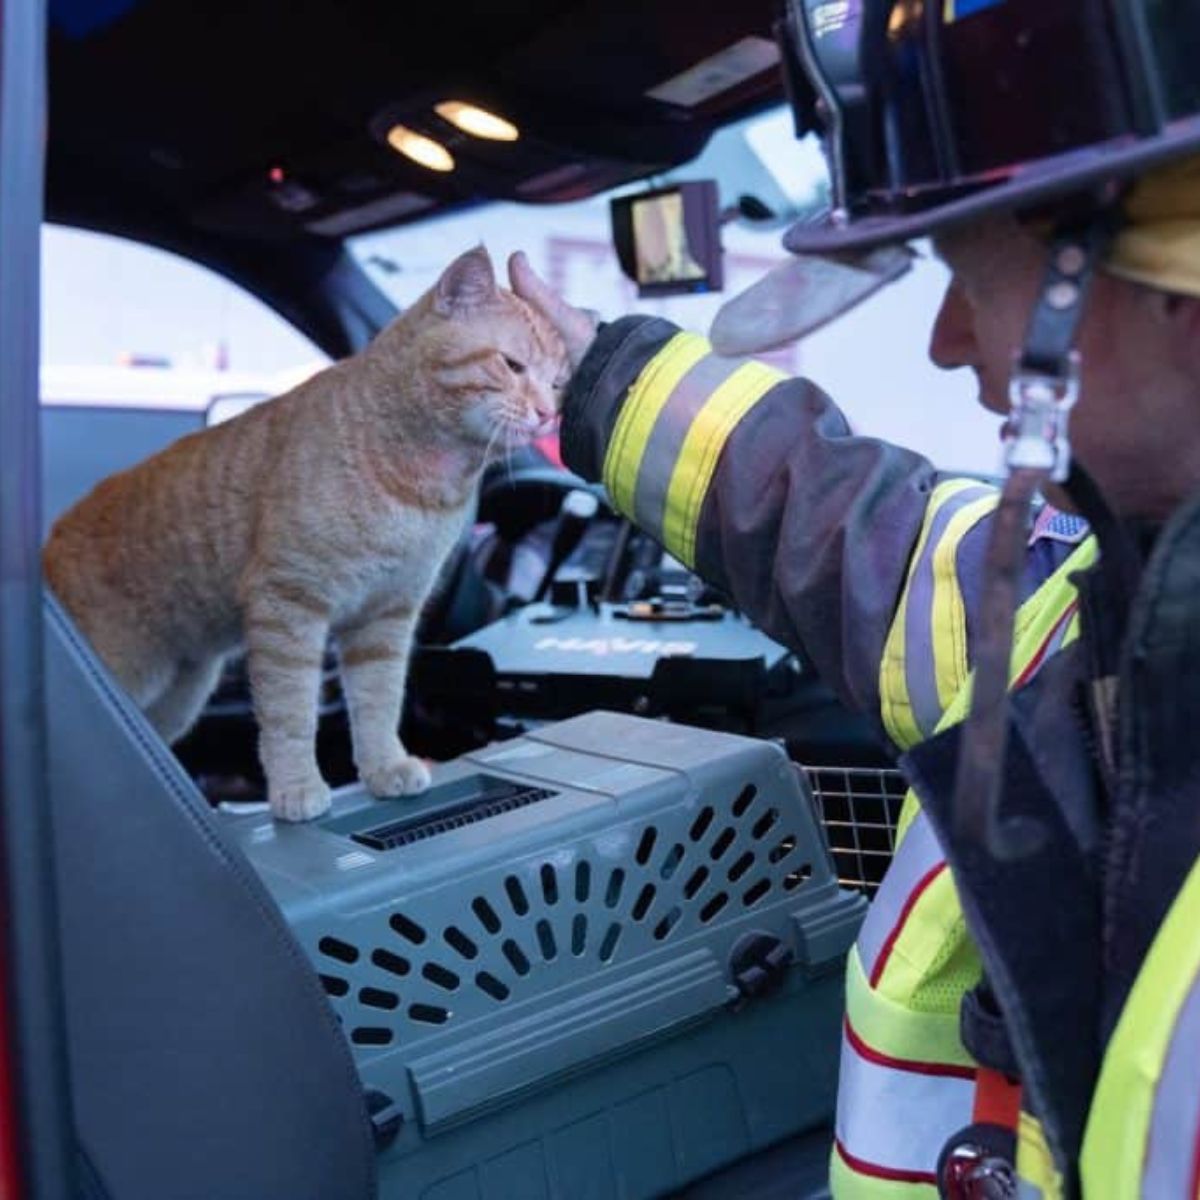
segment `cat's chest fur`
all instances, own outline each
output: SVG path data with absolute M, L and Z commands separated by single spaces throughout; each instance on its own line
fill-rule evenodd
M 381 503 L 371 512 L 359 514 L 361 537 L 341 557 L 336 569 L 329 573 L 329 600 L 333 627 L 355 623 L 384 605 L 418 609 L 426 598 L 438 570 L 465 527 L 473 507 L 473 497 L 451 507 L 424 508 L 398 502 Z

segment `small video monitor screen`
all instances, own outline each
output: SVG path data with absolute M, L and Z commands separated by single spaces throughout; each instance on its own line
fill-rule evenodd
M 723 284 L 717 196 L 713 181 L 701 181 L 614 200 L 612 206 L 614 242 L 623 271 L 637 284 L 640 296 L 679 294 L 719 290 Z

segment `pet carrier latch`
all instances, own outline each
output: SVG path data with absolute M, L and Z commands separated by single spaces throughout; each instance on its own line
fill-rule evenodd
M 364 1097 L 377 1150 L 382 1151 L 394 1142 L 404 1122 L 404 1117 L 397 1104 L 385 1093 L 376 1089 L 366 1089 Z
M 764 934 L 749 934 L 735 944 L 730 960 L 731 975 L 743 999 L 757 998 L 774 990 L 783 983 L 787 969 L 794 960 L 793 951 L 778 938 Z

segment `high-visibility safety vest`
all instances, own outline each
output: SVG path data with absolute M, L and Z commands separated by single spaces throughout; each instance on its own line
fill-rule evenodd
M 898 1200 L 936 1195 L 935 1166 L 947 1140 L 978 1117 L 978 1067 L 960 1042 L 959 1015 L 963 997 L 980 979 L 981 969 L 944 856 L 911 791 L 901 812 L 896 855 L 847 963 L 847 1001 L 831 1181 L 835 1197 Z M 1086 1129 L 1080 1172 L 1086 1197 L 1200 1198 L 1200 937 L 1200 866 L 1181 891 L 1148 954 L 1105 1054 Z M 603 479 L 616 507 L 654 535 L 681 561 L 694 566 L 701 509 L 725 444 L 738 423 L 784 376 L 763 364 L 713 357 L 704 338 L 679 333 L 644 367 L 620 407 L 604 459 Z M 966 609 L 956 570 L 961 541 L 995 509 L 996 491 L 970 480 L 950 480 L 936 487 L 930 499 L 880 665 L 881 716 L 895 744 L 905 749 L 965 718 L 969 702 Z M 1097 545 L 1084 540 L 1020 608 L 1016 620 L 1010 684 L 1024 686 L 1050 657 L 1079 636 L 1078 599 L 1069 576 L 1094 562 Z M 1055 1198 L 1062 1189 L 1038 1122 L 1022 1111 L 1018 1121 L 1018 1167 L 1022 1198 Z

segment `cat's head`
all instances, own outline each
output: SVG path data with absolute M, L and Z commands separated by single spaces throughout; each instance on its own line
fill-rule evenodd
M 426 395 L 422 406 L 441 433 L 464 436 L 469 441 L 504 448 L 525 443 L 549 429 L 557 416 L 570 371 L 565 348 L 557 331 L 521 298 L 498 286 L 488 253 L 481 245 L 454 259 L 431 290 L 399 322 L 418 353 L 416 363 Z

